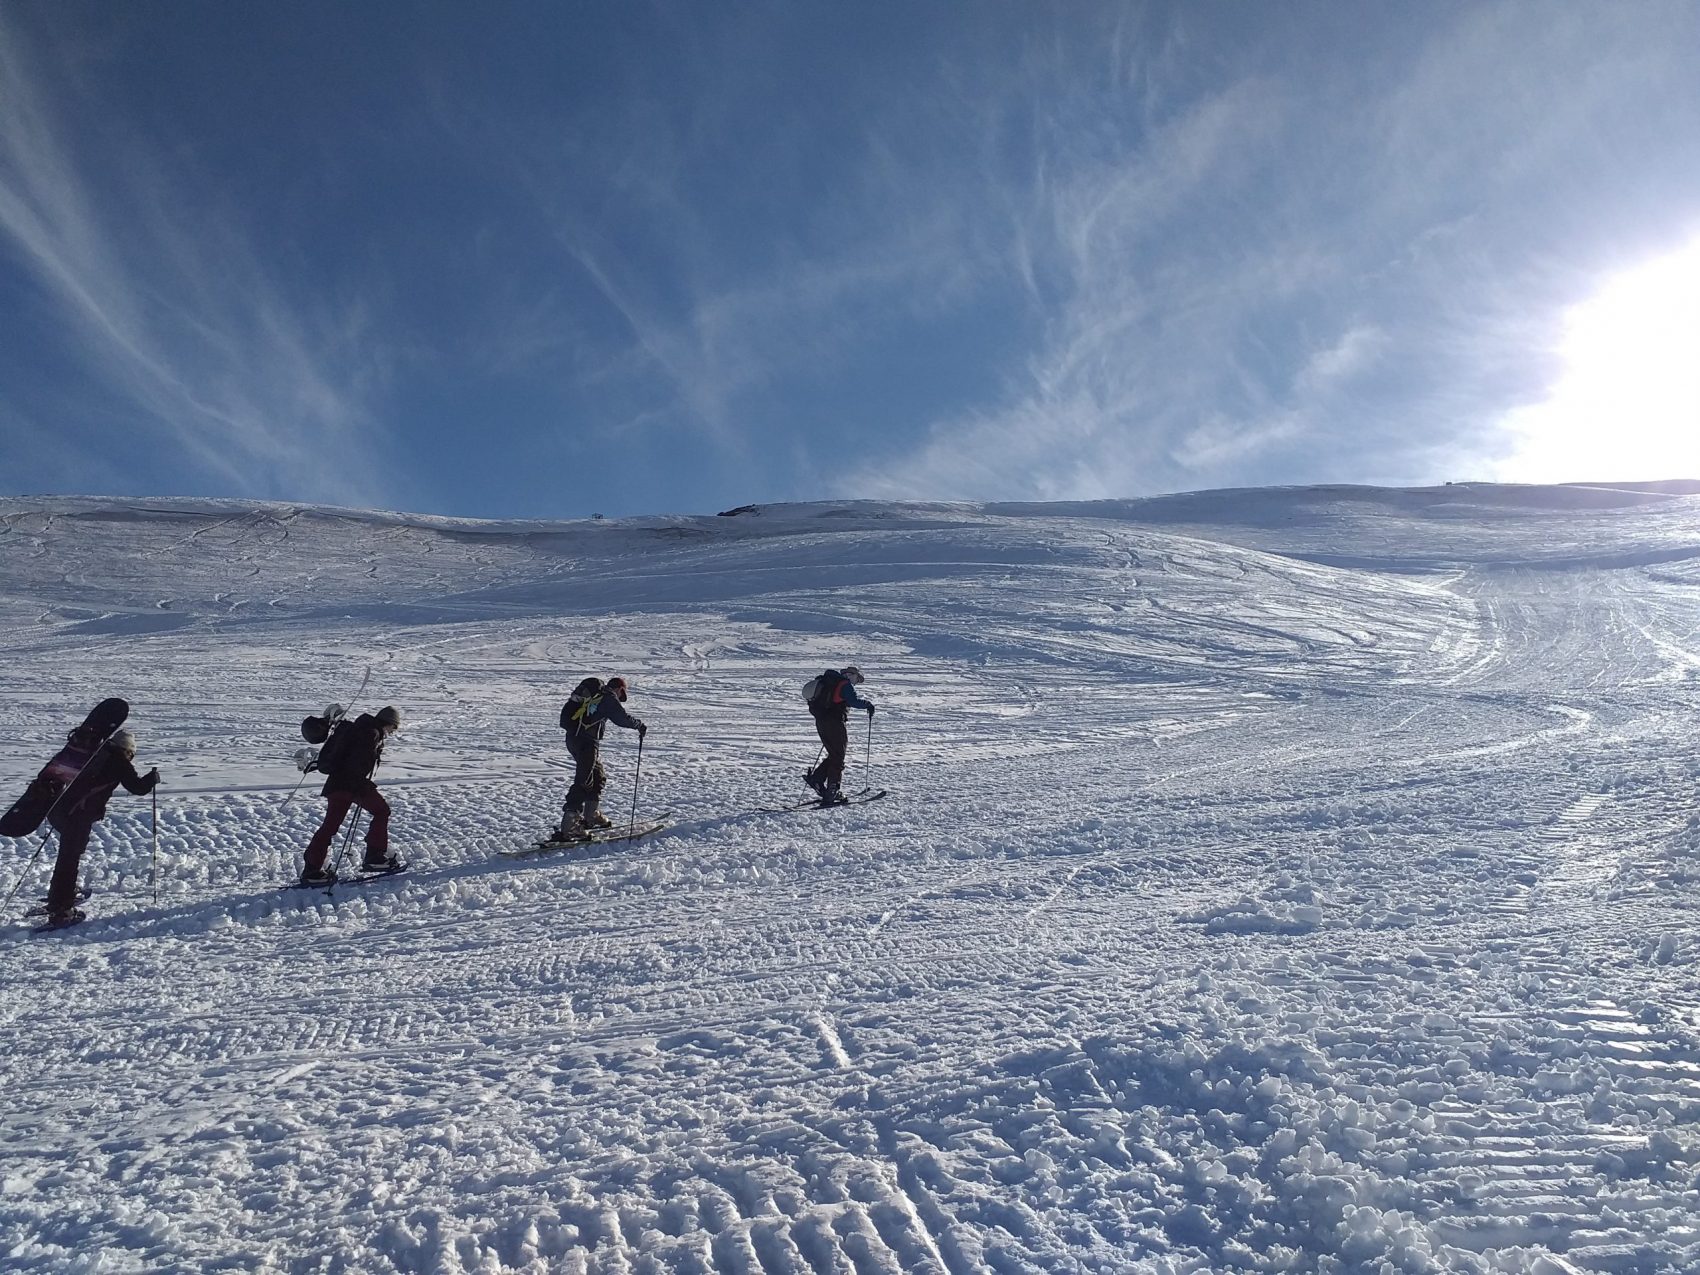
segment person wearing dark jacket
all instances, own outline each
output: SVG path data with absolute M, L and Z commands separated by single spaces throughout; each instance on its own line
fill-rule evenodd
M 58 835 L 57 858 L 46 905 L 49 925 L 71 924 L 83 919 L 83 913 L 75 907 L 80 863 L 95 824 L 105 819 L 107 803 L 119 785 L 136 796 L 151 793 L 161 778 L 156 767 L 145 775 L 138 775 L 134 766 L 135 738 L 128 730 L 115 731 L 69 784 L 46 818 Z
M 401 717 L 396 707 L 385 707 L 376 714 L 365 714 L 339 725 L 320 753 L 320 766 L 328 775 L 321 794 L 328 799 L 325 817 L 305 849 L 302 885 L 328 884 L 335 881 L 335 871 L 327 866 L 328 851 L 351 806 L 357 806 L 371 816 L 365 837 L 364 871 L 393 871 L 402 865 L 387 850 L 390 808 L 373 781 L 387 738 L 399 728 Z
M 600 799 L 606 784 L 606 773 L 599 759 L 599 746 L 607 724 L 637 731 L 641 739 L 648 731 L 645 722 L 628 713 L 624 706 L 628 692 L 627 682 L 621 676 L 606 680 L 599 692 L 582 697 L 575 694 L 563 716 L 567 747 L 575 765 L 574 779 L 564 803 L 561 825 L 555 837 L 561 840 L 572 840 L 612 824 L 600 809 Z
M 841 785 L 848 745 L 847 715 L 850 708 L 864 709 L 871 719 L 875 711 L 873 703 L 860 698 L 855 689 L 865 681 L 857 666 L 847 666 L 841 670 L 829 670 L 817 679 L 815 692 L 808 702 L 825 754 L 822 760 L 804 775 L 805 783 L 815 791 L 822 801 L 835 802 L 842 800 Z

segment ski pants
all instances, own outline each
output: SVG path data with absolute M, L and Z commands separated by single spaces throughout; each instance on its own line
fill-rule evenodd
M 335 790 L 327 793 L 327 810 L 323 821 L 309 842 L 305 852 L 305 864 L 308 869 L 316 872 L 324 867 L 329 850 L 351 807 L 357 805 L 372 816 L 364 839 L 368 855 L 381 855 L 387 852 L 390 807 L 371 780 L 364 780 L 353 790 Z
M 563 804 L 563 818 L 599 808 L 600 798 L 607 781 L 606 773 L 599 759 L 599 740 L 593 732 L 568 733 L 567 748 L 575 764 L 574 779 Z
M 81 860 L 88 843 L 95 820 L 74 815 L 61 816 L 57 811 L 47 819 L 58 835 L 57 859 L 48 894 L 47 905 L 49 914 L 68 910 L 75 905 Z
M 823 782 L 830 787 L 838 787 L 842 781 L 848 744 L 848 730 L 846 718 L 839 716 L 815 716 L 815 723 L 819 737 L 825 748 L 825 755 L 821 762 L 808 773 L 808 782 Z

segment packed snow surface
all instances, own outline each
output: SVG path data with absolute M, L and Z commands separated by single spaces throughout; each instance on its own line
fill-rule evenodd
M 1700 1271 L 1700 846 L 1693 739 L 1700 696 L 1700 495 L 1674 486 L 1261 489 L 1087 505 L 760 505 L 727 517 L 495 523 L 241 502 L 0 499 L 0 773 L 10 801 L 97 699 L 130 699 L 141 764 L 166 776 L 154 803 L 119 792 L 85 859 L 88 923 L 36 936 L 22 917 L 45 889 L 52 843 L 0 839 L 10 903 L 0 1010 L 0 1267 L 14 1271 L 1151 1272 Z M 301 716 L 353 695 L 370 669 L 360 708 L 404 711 L 380 774 L 410 873 L 328 893 L 285 890 L 324 803 L 290 766 Z M 646 842 L 507 858 L 553 825 L 567 778 L 556 714 L 580 676 L 619 672 L 649 736 L 610 732 L 608 813 L 673 821 Z M 880 712 L 852 719 L 849 787 L 890 790 L 868 805 L 786 812 L 817 749 L 798 688 L 821 668 L 854 662 Z

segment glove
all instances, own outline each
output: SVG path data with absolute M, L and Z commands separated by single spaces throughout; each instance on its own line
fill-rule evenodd
M 636 726 L 637 731 L 641 739 L 647 734 L 647 725 L 642 721 L 638 719 Z
M 871 719 L 875 712 L 875 704 L 869 703 L 866 708 L 867 714 Z
M 157 765 L 150 770 L 147 778 L 153 785 L 157 785 L 160 781 L 160 774 Z

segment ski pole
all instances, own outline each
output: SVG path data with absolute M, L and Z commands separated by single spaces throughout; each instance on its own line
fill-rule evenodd
M 158 813 L 157 808 L 157 782 L 152 794 L 152 833 L 150 867 L 150 887 L 154 904 L 158 903 L 157 886 Z
M 634 772 L 634 791 L 629 822 L 628 835 L 635 834 L 635 820 L 638 798 L 639 783 L 641 775 L 641 763 L 643 752 L 644 740 L 646 732 L 639 732 L 639 744 Z
M 867 747 L 864 770 L 865 770 L 864 778 L 871 786 L 871 737 L 874 712 L 870 711 L 867 716 Z
M 29 860 L 20 872 L 14 885 L 6 897 L 6 903 L 9 904 L 27 878 L 35 863 L 40 858 L 51 835 L 51 830 L 43 836 L 42 840 Z
M 357 806 L 357 813 L 345 836 L 333 873 L 340 870 L 354 835 L 366 811 L 365 806 Z M 379 754 L 373 762 L 368 778 L 375 776 L 382 763 L 380 739 Z M 374 791 L 376 785 L 369 785 Z M 352 805 L 355 799 L 351 798 Z M 362 691 L 365 684 L 363 680 Z
M 335 865 L 333 869 L 333 873 L 340 871 L 355 832 L 358 828 L 365 811 L 363 807 L 357 807 L 355 818 L 348 827 Z
M 309 770 L 303 770 L 301 777 L 287 795 L 279 808 L 281 810 L 289 805 L 305 781 Z

